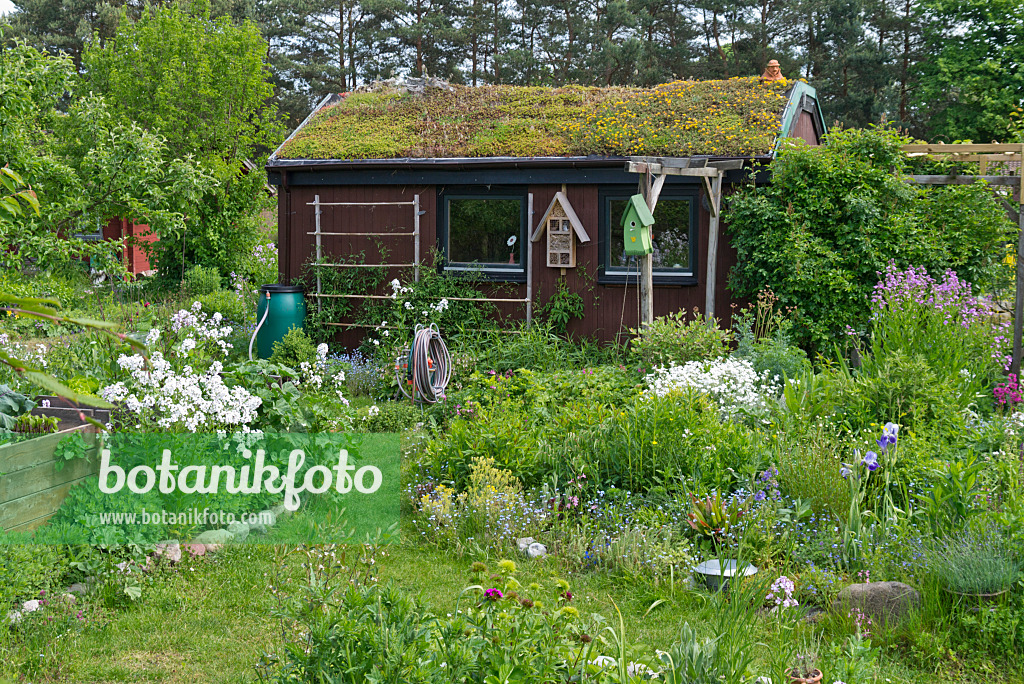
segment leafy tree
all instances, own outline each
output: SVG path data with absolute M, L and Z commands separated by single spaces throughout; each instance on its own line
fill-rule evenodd
M 66 55 L 50 55 L 20 43 L 0 51 L 0 163 L 22 169 L 18 179 L 7 179 L 33 189 L 39 209 L 28 214 L 15 212 L 0 217 L 0 243 L 18 247 L 0 252 L 0 263 L 9 268 L 19 267 L 29 258 L 48 268 L 58 267 L 78 258 L 99 258 L 115 271 L 121 266 L 113 260 L 117 244 L 84 242 L 65 238 L 86 226 L 106 223 L 110 218 L 123 217 L 165 228 L 180 224 L 185 209 L 203 178 L 189 162 L 168 161 L 162 138 L 113 116 L 105 100 L 97 96 L 75 97 L 76 76 L 72 62 Z
M 168 226 L 158 231 L 157 264 L 162 278 L 177 281 L 189 263 L 218 267 L 224 275 L 237 267 L 256 242 L 261 228 L 260 211 L 268 204 L 261 173 L 249 173 L 244 161 L 257 157 L 279 141 L 281 135 L 266 58 L 268 47 L 252 20 L 234 24 L 228 17 L 212 18 L 209 4 L 200 2 L 191 7 L 177 5 L 149 10 L 136 22 L 123 21 L 111 41 L 89 44 L 84 55 L 87 87 L 107 98 L 122 121 L 132 121 L 166 139 L 166 159 L 192 159 L 215 181 L 207 186 L 186 225 Z
M 940 136 L 949 140 L 971 139 L 980 142 L 1001 141 L 1006 135 L 1010 114 L 1024 103 L 1024 5 L 1017 0 L 927 0 L 925 7 L 929 19 L 925 33 L 926 49 L 931 55 L 931 59 L 920 62 L 919 86 L 916 95 L 917 104 L 926 112 L 929 137 Z
M 796 307 L 795 335 L 810 350 L 825 350 L 850 326 L 861 331 L 867 326 L 868 298 L 879 274 L 891 260 L 901 267 L 922 266 L 935 275 L 950 267 L 976 283 L 985 280 L 989 267 L 998 262 L 1013 227 L 990 189 L 983 185 L 920 189 L 901 180 L 907 157 L 898 149 L 907 139 L 888 129 L 834 130 L 826 137 L 824 147 L 793 145 L 784 149 L 771 167 L 772 184 L 746 188 L 729 200 L 727 223 L 731 243 L 738 251 L 738 262 L 730 274 L 730 286 L 738 296 L 751 298 L 766 286 L 775 292 L 783 307 Z

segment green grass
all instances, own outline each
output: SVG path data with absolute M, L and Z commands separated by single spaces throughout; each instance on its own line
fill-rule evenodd
M 302 577 L 295 556 L 281 565 L 274 547 L 246 546 L 226 549 L 215 557 L 189 561 L 154 576 L 137 605 L 104 614 L 88 629 L 57 647 L 58 656 L 48 662 L 48 675 L 31 681 L 97 682 L 256 682 L 255 666 L 261 655 L 280 646 L 281 626 L 272 616 L 277 603 L 269 587 L 280 586 L 287 592 Z M 538 560 L 517 560 L 520 582 L 542 581 L 561 575 L 571 582 L 575 605 L 583 615 L 597 612 L 611 619 L 617 605 L 623 614 L 627 641 L 651 650 L 672 644 L 684 619 L 705 635 L 710 617 L 706 595 L 677 588 L 674 596 L 667 585 L 633 584 L 597 573 L 563 574 L 556 558 Z M 459 592 L 470 583 L 469 558 L 457 558 L 432 548 L 397 545 L 389 548 L 379 565 L 379 580 L 394 582 L 438 614 L 454 613 Z M 956 661 L 936 661 L 923 670 L 883 655 L 880 681 L 913 683 L 965 681 Z M 18 656 L 0 636 L 0 681 L 19 681 L 10 663 Z M 758 616 L 762 657 L 779 642 L 769 615 Z M 838 618 L 820 624 L 826 645 L 843 626 Z M 1003 676 L 987 673 L 985 681 L 1020 681 L 1007 670 Z M 828 678 L 831 661 L 823 645 L 821 664 Z M 658 599 L 665 601 L 647 612 Z

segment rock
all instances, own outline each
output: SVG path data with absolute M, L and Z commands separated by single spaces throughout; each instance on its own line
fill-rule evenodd
M 80 594 L 85 595 L 88 590 L 86 585 L 82 583 L 74 583 L 68 587 L 66 591 L 73 594 Z
M 537 558 L 547 555 L 547 549 L 542 543 L 534 542 L 527 547 L 527 553 L 530 558 Z
M 521 553 L 527 553 L 529 546 L 535 542 L 534 538 L 530 537 L 523 538 L 517 538 L 517 547 Z
M 270 510 L 274 515 L 276 519 L 275 523 L 276 525 L 276 520 L 284 520 L 290 517 L 293 513 L 293 511 L 288 510 L 283 503 L 278 505 L 271 508 Z
M 21 609 L 22 613 L 28 613 L 33 612 L 40 609 L 41 605 L 39 600 L 29 600 L 24 602 Z
M 180 543 L 177 539 L 157 543 L 154 550 L 154 555 L 163 558 L 172 564 L 180 562 L 182 555 Z
M 183 548 L 189 553 L 191 557 L 199 557 L 206 554 L 206 547 L 204 544 L 192 542 L 194 543 L 188 543 L 183 545 Z
M 842 590 L 833 604 L 833 610 L 846 612 L 858 610 L 874 622 L 878 623 L 897 622 L 903 618 L 914 608 L 920 605 L 920 594 L 910 586 L 900 582 L 870 582 L 849 585 Z
M 260 512 L 256 516 L 257 522 L 250 523 L 250 533 L 255 534 L 266 534 L 270 528 L 276 525 L 277 517 L 272 510 L 265 510 Z
M 72 593 L 64 593 L 59 596 L 58 600 L 61 602 L 69 605 L 77 603 L 77 597 Z
M 193 543 L 199 543 L 207 546 L 212 545 L 222 545 L 231 541 L 232 537 L 231 533 L 225 529 L 217 529 L 215 530 L 209 530 L 205 531 L 193 539 Z M 212 549 L 207 548 L 207 552 Z
M 217 552 L 221 549 L 223 545 L 222 544 L 206 543 L 205 548 L 206 552 L 211 554 Z
M 243 542 L 248 536 L 250 532 L 250 527 L 248 524 L 239 522 L 233 522 L 228 525 L 227 530 L 231 535 L 232 541 L 239 542 Z

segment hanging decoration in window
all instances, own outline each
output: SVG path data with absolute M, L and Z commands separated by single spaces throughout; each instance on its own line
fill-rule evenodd
M 545 263 L 550 267 L 563 269 L 576 267 L 576 242 L 588 243 L 590 239 L 578 217 L 568 200 L 564 185 L 562 191 L 557 192 L 546 210 L 543 214 L 537 227 L 531 238 L 531 242 L 538 242 L 546 233 L 547 244 Z

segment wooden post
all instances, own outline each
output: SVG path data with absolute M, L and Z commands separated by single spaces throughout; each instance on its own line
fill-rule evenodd
M 1016 256 L 1016 279 L 1014 315 L 1013 321 L 1014 331 L 1012 357 L 1010 373 L 1016 375 L 1019 382 L 1022 352 L 1022 337 L 1024 337 L 1024 145 L 1021 146 L 1022 161 L 1020 171 L 1020 189 L 1018 219 L 1018 240 Z
M 319 264 L 323 262 L 322 255 L 321 230 L 321 218 L 320 197 L 317 193 L 314 198 L 315 216 L 315 233 L 316 255 L 316 263 Z M 316 284 L 318 312 L 322 310 L 322 299 L 320 296 L 322 293 L 322 285 L 319 267 L 317 267 Z
M 530 327 L 532 320 L 532 277 L 533 273 L 532 264 L 533 260 L 532 258 L 533 244 L 529 237 L 533 224 L 534 216 L 533 197 L 533 193 L 528 193 L 528 226 L 527 237 L 525 246 L 526 250 L 526 300 L 525 304 L 526 310 L 526 326 Z M 563 184 L 563 192 L 565 187 Z
M 414 202 L 413 204 L 414 212 L 414 281 L 419 283 L 420 275 L 420 197 L 418 193 L 414 197 Z
M 640 326 L 642 328 L 653 323 L 653 254 L 646 254 L 639 257 Z M 657 199 L 653 192 L 650 167 L 647 167 L 643 182 L 644 195 L 649 209 L 653 215 Z
M 709 185 L 705 179 L 705 188 L 708 192 L 709 196 L 710 215 L 707 258 L 705 314 L 708 325 L 713 325 L 715 320 L 715 304 L 716 286 L 720 204 L 722 185 L 722 176 L 720 172 L 713 179 Z

